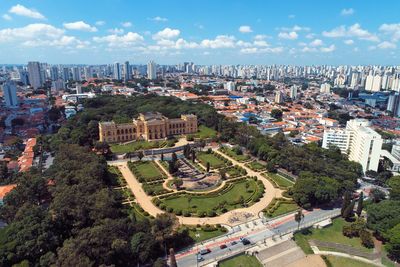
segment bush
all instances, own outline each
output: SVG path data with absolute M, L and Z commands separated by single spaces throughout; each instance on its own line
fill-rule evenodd
M 165 210 L 166 209 L 166 205 L 164 204 L 160 204 L 159 207 L 160 209 Z
M 207 216 L 210 217 L 215 217 L 216 216 L 216 212 L 212 210 L 210 211 L 208 211 Z
M 201 218 L 206 216 L 206 213 L 203 211 L 198 211 L 197 214 L 197 216 Z
M 368 248 L 373 248 L 374 246 L 373 237 L 372 239 L 372 234 L 368 231 L 364 229 L 362 230 L 361 230 L 359 234 L 361 239 L 362 245 Z
M 184 212 L 183 210 L 183 216 L 186 217 L 190 217 L 191 215 L 191 213 L 190 212 L 185 210 Z
M 173 208 L 171 207 L 167 207 L 166 210 L 167 212 L 172 213 L 173 212 Z
M 182 215 L 182 210 L 177 210 L 176 209 L 175 214 L 178 216 Z

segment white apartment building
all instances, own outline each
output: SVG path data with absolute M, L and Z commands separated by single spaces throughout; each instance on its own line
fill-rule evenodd
M 320 89 L 320 93 L 325 93 L 329 94 L 330 93 L 331 85 L 328 83 L 323 83 L 322 85 L 321 83 Z
M 150 61 L 147 66 L 147 75 L 149 80 L 155 80 L 157 77 L 157 67 L 155 62 L 154 61 Z
M 379 162 L 382 143 L 382 137 L 370 127 L 370 121 L 363 119 L 355 119 L 347 122 L 346 129 L 328 129 L 324 131 L 324 134 L 322 147 L 327 148 L 331 145 L 335 145 L 344 153 L 348 155 L 349 160 L 357 162 L 361 164 L 364 172 L 371 170 L 377 171 Z

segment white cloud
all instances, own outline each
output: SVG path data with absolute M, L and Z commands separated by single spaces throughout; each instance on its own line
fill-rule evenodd
M 112 29 L 108 29 L 108 33 L 109 32 L 113 34 L 122 34 L 124 33 L 124 29 L 120 28 L 114 28 Z
M 305 31 L 307 32 L 311 30 L 309 27 L 305 27 L 297 25 L 292 26 L 294 27 L 284 27 L 276 28 L 276 30 L 291 32 L 292 31 L 298 32 L 299 31 Z
M 321 46 L 323 45 L 323 41 L 319 39 L 317 39 L 313 40 L 310 44 L 310 46 L 314 47 Z
M 5 21 L 6 20 L 11 21 L 12 19 L 12 17 L 11 16 L 7 14 L 3 14 L 2 17 Z
M 18 4 L 10 8 L 9 12 L 16 15 L 28 17 L 36 19 L 45 19 L 45 18 L 42 14 L 37 11 L 33 9 L 26 8 L 25 6 Z
M 252 43 L 256 46 L 265 47 L 270 45 L 266 42 L 267 41 L 262 40 L 256 40 Z
M 379 29 L 382 32 L 386 34 L 390 34 L 393 41 L 397 41 L 400 40 L 400 23 L 396 24 L 382 24 Z
M 353 15 L 355 11 L 353 10 L 355 9 L 351 8 L 345 9 L 347 8 L 341 10 L 341 14 L 342 16 L 346 16 Z
M 127 28 L 132 26 L 132 23 L 130 22 L 122 22 L 121 25 L 126 28 Z
M 36 23 L 34 24 L 30 24 L 24 27 L 18 28 L 8 28 L 0 30 L 0 42 L 16 41 L 43 40 L 53 40 L 61 38 L 64 33 L 64 30 L 60 29 L 48 24 Z
M 168 39 L 172 39 L 177 38 L 180 34 L 180 30 L 176 29 L 166 28 L 161 31 L 160 31 L 153 35 L 153 39 L 155 40 Z
M 247 54 L 254 54 L 271 53 L 276 54 L 280 53 L 284 51 L 284 48 L 282 47 L 264 48 L 250 47 L 252 48 L 242 48 L 240 51 L 240 53 Z
M 118 35 L 114 34 L 101 37 L 93 37 L 93 41 L 97 42 L 98 43 L 108 43 L 109 46 L 114 47 L 125 47 L 139 43 L 143 41 L 145 39 L 140 34 L 133 32 L 128 32 L 127 34 L 123 35 Z
M 168 20 L 168 19 L 163 17 L 157 16 L 156 17 L 150 18 L 148 19 L 156 22 L 167 22 Z
M 278 35 L 279 38 L 285 39 L 294 40 L 298 38 L 298 34 L 294 31 L 290 32 L 280 32 Z
M 306 35 L 306 38 L 308 39 L 312 39 L 316 36 L 315 35 L 314 33 L 310 33 Z
M 326 53 L 333 52 L 336 48 L 334 44 L 333 44 L 328 47 L 322 47 L 321 46 L 320 51 Z
M 267 38 L 268 36 L 263 34 L 259 34 L 255 36 L 254 35 L 254 40 L 263 40 Z
M 100 26 L 101 26 L 105 25 L 105 21 L 99 20 L 101 21 L 97 21 L 96 20 L 95 25 Z
M 239 32 L 244 33 L 251 33 L 252 31 L 251 27 L 246 25 L 243 25 L 239 27 L 238 30 Z
M 378 48 L 383 49 L 396 49 L 397 45 L 396 47 L 396 44 L 386 41 L 384 41 L 380 43 L 377 46 Z
M 347 39 L 349 40 L 345 40 L 344 43 L 347 45 L 353 45 L 354 43 L 355 42 L 351 39 Z
M 310 47 L 306 46 L 304 47 L 303 47 L 301 51 L 306 53 L 309 52 L 317 52 L 318 50 L 314 47 Z
M 63 25 L 66 29 L 70 30 L 74 30 L 90 32 L 96 32 L 97 30 L 97 28 L 88 24 L 83 21 L 75 21 L 77 22 L 64 23 Z
M 259 52 L 258 48 L 254 47 L 252 48 L 242 48 L 240 51 L 241 53 L 246 54 L 253 54 Z
M 338 27 L 330 31 L 323 31 L 323 36 L 332 38 L 347 37 L 357 37 L 358 39 L 376 42 L 380 41 L 379 40 L 379 39 L 376 35 L 371 33 L 366 30 L 361 28 L 360 24 L 356 23 L 351 26 L 346 28 L 344 25 Z
M 235 37 L 233 36 L 222 35 L 218 35 L 214 40 L 206 39 L 201 42 L 201 46 L 207 48 L 217 49 L 218 48 L 231 48 L 235 47 Z

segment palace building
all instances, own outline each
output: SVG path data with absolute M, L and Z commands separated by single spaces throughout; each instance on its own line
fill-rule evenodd
M 157 112 L 149 112 L 147 113 L 140 113 L 137 119 L 133 119 L 131 123 L 122 123 L 118 124 L 112 121 L 110 122 L 99 122 L 99 135 L 101 143 L 104 141 L 109 143 L 122 142 L 126 142 L 136 140 L 151 140 L 164 139 L 170 136 L 175 135 L 195 133 L 198 131 L 197 120 L 197 115 L 181 115 L 182 118 L 170 119 Z

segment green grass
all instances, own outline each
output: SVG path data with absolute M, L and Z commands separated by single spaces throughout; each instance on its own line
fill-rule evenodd
M 139 161 L 135 162 L 128 162 L 128 165 L 131 170 L 135 175 L 138 178 L 139 182 L 148 182 L 158 180 L 165 178 L 165 174 L 161 171 L 155 163 L 151 161 Z
M 252 161 L 254 162 L 251 162 L 247 164 L 249 168 L 255 171 L 261 171 L 266 169 L 266 166 L 263 164 L 257 161 Z
M 255 256 L 245 255 L 246 254 L 242 254 L 226 260 L 224 260 L 218 263 L 218 267 L 261 267 L 263 266 L 258 260 Z
M 298 232 L 294 234 L 294 240 L 298 246 L 302 249 L 304 253 L 309 254 L 313 254 L 313 251 L 310 246 L 308 242 L 307 236 L 302 233 L 303 232 L 307 231 L 308 230 L 303 230 L 302 232 Z
M 246 170 L 243 169 L 238 166 L 235 167 L 229 167 L 225 169 L 224 169 L 231 179 L 232 178 L 233 178 L 246 175 L 247 174 Z
M 257 193 L 262 190 L 257 182 L 252 179 L 248 179 L 246 180 L 242 180 L 237 182 L 229 183 L 226 188 L 214 193 L 208 194 L 196 195 L 190 194 L 191 198 L 190 203 L 188 200 L 188 194 L 177 195 L 168 197 L 160 200 L 164 205 L 165 203 L 166 208 L 171 208 L 175 211 L 186 211 L 198 216 L 198 212 L 207 213 L 214 210 L 217 213 L 223 213 L 223 211 L 228 211 L 234 209 L 243 207 L 243 203 L 247 203 L 251 205 Z M 246 188 L 246 184 L 248 184 L 248 188 Z M 240 202 L 242 198 L 243 202 Z
M 163 183 L 150 184 L 148 183 L 149 184 L 144 184 L 142 185 L 143 189 L 148 195 L 153 195 L 151 196 L 164 194 L 170 192 L 171 191 L 164 189 L 163 184 Z
M 360 261 L 353 259 L 342 257 L 334 256 L 330 255 L 326 255 L 325 257 L 325 261 L 328 262 L 327 266 L 334 267 L 345 267 L 349 266 L 354 267 L 372 267 L 376 265 L 369 264 L 361 261 Z
M 219 158 L 212 153 L 201 152 L 197 153 L 197 159 L 205 166 L 206 166 L 208 161 L 210 163 L 210 167 L 215 169 L 223 167 L 226 165 L 225 161 Z
M 268 173 L 267 175 L 280 187 L 287 188 L 293 186 L 294 183 L 291 181 L 285 178 L 278 174 L 272 173 Z
M 217 136 L 217 131 L 214 131 L 216 130 L 210 128 L 203 125 L 200 125 L 198 128 L 198 133 L 194 134 L 195 137 L 203 139 L 212 138 L 213 138 Z
M 338 219 L 334 219 L 332 225 L 321 229 L 310 229 L 308 233 L 303 236 L 309 240 L 313 239 L 348 245 L 366 252 L 372 252 L 372 249 L 369 249 L 361 245 L 361 241 L 359 237 L 348 238 L 342 234 L 342 229 L 344 225 L 351 224 L 340 218 L 336 218 Z
M 238 155 L 234 150 L 227 147 L 222 147 L 221 146 L 220 151 L 229 156 L 240 162 L 246 161 L 250 159 L 250 156 L 249 156 L 245 154 Z
M 280 204 L 279 202 L 277 209 L 271 214 L 267 216 L 273 218 L 290 212 L 295 211 L 299 209 L 299 206 L 295 203 L 285 203 L 281 202 Z
M 158 148 L 162 147 L 166 145 L 166 141 L 133 141 L 133 142 L 126 144 L 112 144 L 111 143 L 110 148 L 113 153 L 121 153 L 136 152 L 134 151 L 149 149 Z
M 222 230 L 225 228 L 215 228 L 215 230 L 211 231 L 205 231 L 199 228 L 194 229 L 192 228 L 190 229 L 189 230 L 189 235 L 196 243 L 199 242 L 213 238 L 220 236 L 226 233 L 227 232 Z M 198 235 L 200 236 L 195 236 Z

